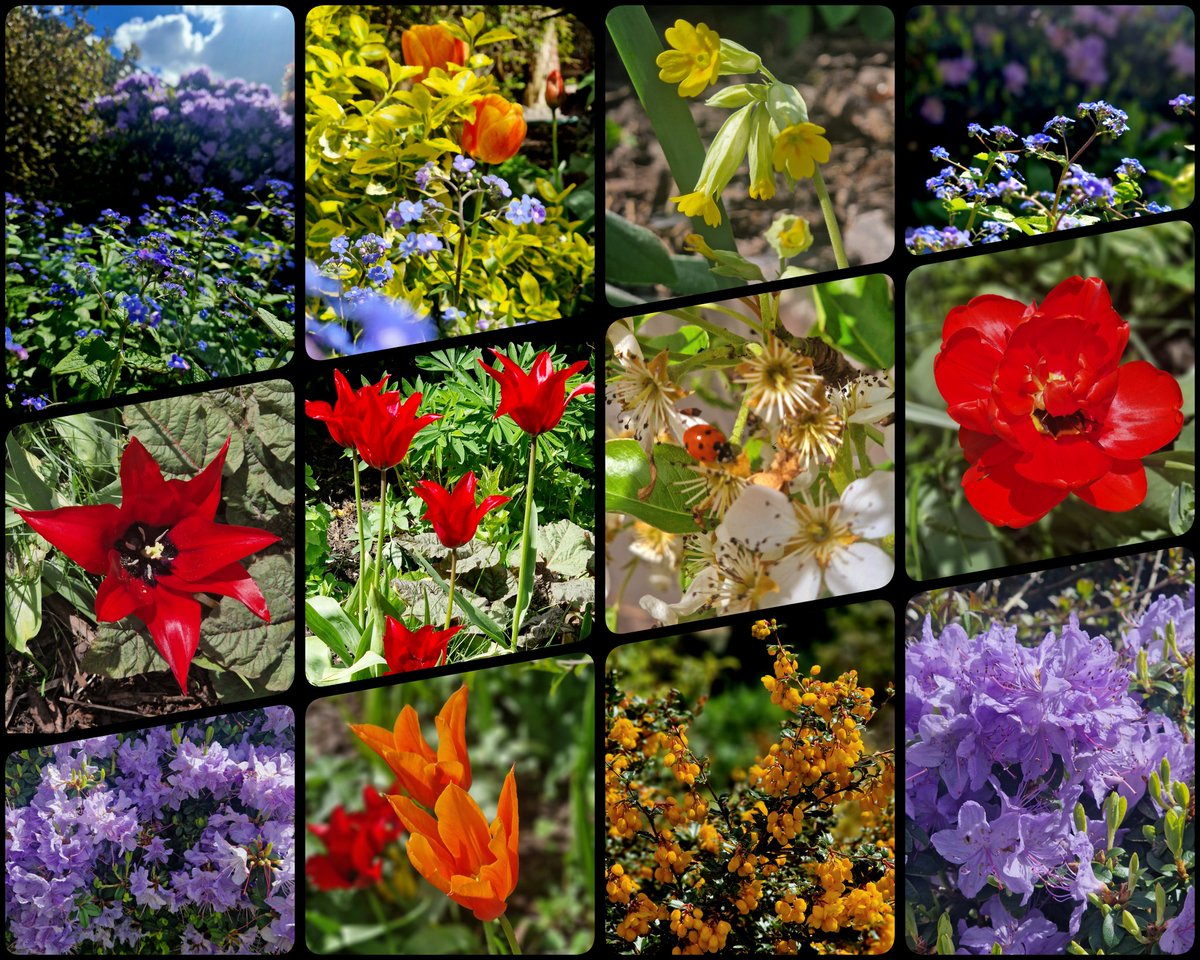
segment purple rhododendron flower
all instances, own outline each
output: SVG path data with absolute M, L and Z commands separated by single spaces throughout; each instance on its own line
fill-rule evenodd
M 980 913 L 991 921 L 991 927 L 968 927 L 965 920 L 959 922 L 959 944 L 972 954 L 992 954 L 994 945 L 999 945 L 1001 954 L 1040 955 L 1061 953 L 1065 951 L 1069 936 L 1063 933 L 1037 909 L 1030 910 L 1022 919 L 1017 920 L 1005 909 L 999 896 L 994 896 L 980 908 Z
M 1188 888 L 1186 897 L 1178 914 L 1167 921 L 1166 928 L 1157 943 L 1165 953 L 1178 954 L 1191 952 L 1194 944 L 1195 918 L 1194 886 Z
M 1023 847 L 1017 814 L 1005 814 L 989 822 L 983 807 L 974 801 L 967 801 L 959 810 L 957 829 L 950 829 L 937 832 L 930 837 L 932 844 L 947 861 L 958 865 L 958 887 L 963 894 L 969 897 L 976 895 L 986 883 L 989 875 L 996 875 L 1002 882 L 1008 881 L 1017 892 L 1032 891 L 1027 874 L 1018 863 L 1018 856 Z

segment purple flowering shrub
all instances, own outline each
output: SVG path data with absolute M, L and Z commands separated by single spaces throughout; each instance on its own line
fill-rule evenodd
M 187 383 L 273 368 L 289 359 L 294 347 L 294 211 L 290 183 L 270 179 L 258 189 L 247 186 L 228 198 L 214 186 L 181 197 L 159 196 L 135 220 L 118 210 L 104 209 L 93 223 L 71 222 L 62 208 L 6 193 L 6 278 L 5 283 L 7 406 L 42 409 L 51 403 L 108 397 L 120 391 Z
M 261 189 L 270 178 L 291 181 L 294 175 L 293 116 L 268 86 L 238 79 L 218 80 L 202 67 L 183 75 L 174 87 L 151 73 L 138 72 L 117 81 L 111 93 L 98 97 L 85 107 L 103 122 L 98 145 L 111 159 L 112 169 L 104 181 L 110 195 L 148 198 L 161 191 L 180 193 L 212 186 L 226 192 L 240 191 L 246 185 Z
M 1024 137 L 1008 126 L 971 123 L 966 130 L 978 152 L 961 163 L 941 144 L 930 149 L 932 159 L 941 166 L 939 173 L 925 180 L 926 190 L 939 201 L 947 222 L 945 226 L 923 226 L 906 229 L 906 247 L 911 253 L 920 254 L 1002 241 L 1013 237 L 1042 234 L 1171 211 L 1171 203 L 1190 203 L 1194 187 L 1190 172 L 1176 182 L 1165 174 L 1148 170 L 1136 157 L 1125 157 L 1111 170 L 1098 175 L 1082 167 L 1081 160 L 1092 144 L 1113 141 L 1130 131 L 1128 113 L 1104 101 L 1078 103 L 1075 119 L 1058 114 Z M 1194 97 L 1180 94 L 1165 105 L 1179 115 L 1194 114 Z M 1054 171 L 1043 189 L 1033 185 L 1038 176 L 1045 177 L 1047 169 Z M 1172 191 L 1164 192 L 1162 183 L 1172 186 Z M 1158 199 L 1146 199 L 1157 191 Z
M 1114 639 L 1091 634 L 1072 612 L 1063 626 L 1032 634 L 997 619 L 972 636 L 958 621 L 936 630 L 927 611 L 919 635 L 906 647 L 906 924 L 909 946 L 919 952 L 959 953 L 1148 953 L 1156 943 L 1163 953 L 1192 945 L 1194 848 L 1194 586 L 1185 594 L 1161 595 Z M 978 604 L 977 594 L 966 594 L 967 607 Z
M 17 954 L 211 953 L 285 953 L 294 943 L 295 820 L 294 714 L 281 705 L 168 727 L 118 734 L 15 752 L 6 764 L 5 947 Z

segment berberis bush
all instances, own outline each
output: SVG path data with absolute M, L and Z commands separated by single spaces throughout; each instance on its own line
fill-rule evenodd
M 927 617 L 922 636 L 906 650 L 907 934 L 917 952 L 967 953 L 1169 953 L 1189 951 L 1194 935 L 1194 627 L 1195 587 L 1187 595 L 1159 596 L 1116 643 L 1088 633 L 1075 618 L 1034 645 L 1020 641 L 1017 629 L 996 621 L 975 637 L 954 622 L 936 635 Z
M 285 706 L 190 723 L 119 734 L 17 752 L 9 758 L 6 771 L 5 947 L 21 954 L 194 953 L 285 953 L 294 942 L 294 715 Z
M 894 768 L 891 749 L 872 753 L 863 741 L 863 727 L 876 716 L 872 688 L 859 686 L 853 669 L 832 681 L 818 680 L 819 665 L 803 676 L 792 651 L 781 644 L 766 648 L 775 656 L 773 672 L 761 679 L 772 703 L 786 712 L 778 737 L 748 769 L 744 782 L 731 791 L 712 777 L 709 759 L 694 754 L 686 733 L 696 713 L 677 691 L 649 700 L 621 691 L 617 675 L 609 672 L 605 766 L 607 941 L 635 954 L 765 953 L 794 954 L 802 951 L 883 954 L 892 947 L 894 928 Z M 755 639 L 765 639 L 776 626 L 761 620 L 752 627 Z

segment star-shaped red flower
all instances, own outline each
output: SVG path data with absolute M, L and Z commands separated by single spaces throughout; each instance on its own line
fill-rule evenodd
M 188 669 L 198 646 L 202 606 L 194 595 L 207 593 L 233 597 L 269 624 L 269 611 L 259 587 L 238 562 L 281 539 L 265 530 L 215 522 L 220 497 L 220 480 L 229 440 L 210 464 L 190 480 L 164 479 L 156 461 L 135 436 L 124 450 L 120 467 L 121 505 L 70 506 L 47 511 L 16 511 L 37 533 L 90 573 L 103 575 L 94 604 L 98 620 L 111 623 L 132 615 L 142 620 L 186 695 Z
M 475 499 L 477 481 L 473 472 L 467 472 L 451 491 L 430 480 L 422 480 L 413 485 L 413 492 L 428 505 L 423 518 L 430 521 L 439 540 L 446 548 L 454 549 L 472 541 L 483 516 L 492 509 L 510 500 L 508 496 L 494 495 L 486 497 L 476 506 Z
M 517 363 L 493 348 L 493 350 L 503 369 L 497 370 L 479 360 L 480 366 L 499 382 L 501 389 L 501 401 L 493 417 L 507 414 L 526 432 L 535 436 L 555 428 L 561 420 L 567 403 L 577 396 L 595 393 L 595 383 L 583 383 L 566 396 L 565 381 L 588 365 L 586 361 L 580 361 L 557 371 L 553 369 L 550 354 L 544 350 L 538 355 L 528 373 Z
M 385 628 L 383 640 L 385 658 L 391 674 L 437 666 L 446 659 L 449 639 L 462 629 L 464 625 L 455 625 L 441 631 L 432 624 L 426 624 L 412 631 L 405 624 L 389 615 L 385 619 Z

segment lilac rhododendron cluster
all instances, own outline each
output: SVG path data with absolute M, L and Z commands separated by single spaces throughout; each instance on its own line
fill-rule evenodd
M 1125 157 L 1110 171 L 1091 172 L 1078 162 L 1093 143 L 1106 138 L 1113 140 L 1130 131 L 1127 112 L 1101 100 L 1078 103 L 1074 117 L 1055 115 L 1039 129 L 1022 133 L 1002 124 L 989 127 L 970 122 L 966 131 L 976 152 L 970 160 L 959 163 L 944 146 L 934 146 L 930 152 L 933 160 L 942 165 L 938 173 L 926 180 L 927 191 L 941 202 L 949 223 L 944 227 L 924 226 L 906 229 L 906 246 L 910 253 L 921 254 L 996 242 L 1012 237 L 1060 231 L 1110 221 L 1169 211 L 1172 206 L 1144 197 L 1143 183 L 1155 189 L 1155 179 L 1137 157 Z M 1051 190 L 1039 190 L 1028 186 L 1021 164 L 1039 160 L 1057 167 Z M 1192 99 L 1183 94 L 1167 104 L 1176 115 L 1191 111 Z
M 1133 813 L 1142 804 L 1139 821 L 1152 824 L 1172 803 L 1165 778 L 1157 794 L 1148 789 L 1152 774 L 1169 769 L 1169 779 L 1182 786 L 1186 810 L 1189 784 L 1195 781 L 1194 729 L 1175 718 L 1191 723 L 1191 708 L 1177 709 L 1161 701 L 1161 689 L 1175 690 L 1147 660 L 1179 676 L 1194 665 L 1194 589 L 1188 595 L 1158 598 L 1116 645 L 1102 636 L 1090 636 L 1074 616 L 1059 632 L 1050 630 L 1038 644 L 1019 642 L 1016 628 L 995 622 L 982 634 L 971 636 L 957 623 L 935 635 L 927 617 L 921 638 L 906 648 L 906 815 L 910 826 L 909 879 L 919 884 L 927 877 L 935 895 L 947 880 L 958 893 L 974 902 L 970 917 L 960 913 L 953 942 L 968 953 L 1062 953 L 1080 933 L 1089 904 L 1116 903 L 1111 898 L 1120 885 L 1113 877 L 1137 875 L 1137 850 L 1142 864 L 1162 865 L 1164 875 L 1176 875 L 1172 854 L 1163 847 L 1161 820 L 1156 832 L 1147 833 L 1133 823 Z M 1130 818 L 1115 830 L 1108 806 L 1123 802 Z M 1140 931 L 1168 943 L 1171 924 Z M 1176 888 L 1177 899 L 1167 914 L 1180 914 L 1184 891 Z M 1133 850 L 1133 868 L 1116 865 Z
M 280 706 L 175 726 L 100 737 L 21 752 L 9 756 L 6 773 L 6 946 L 19 954 L 112 953 L 284 953 L 294 944 L 294 714 Z
M 206 185 L 235 190 L 245 185 L 260 187 L 271 177 L 291 179 L 294 169 L 293 118 L 268 86 L 236 78 L 225 80 L 213 78 L 204 66 L 183 75 L 173 88 L 152 73 L 138 72 L 118 81 L 111 94 L 97 98 L 89 107 L 107 124 L 104 136 L 120 147 L 116 154 L 129 160 L 135 159 L 139 182 L 185 190 Z

